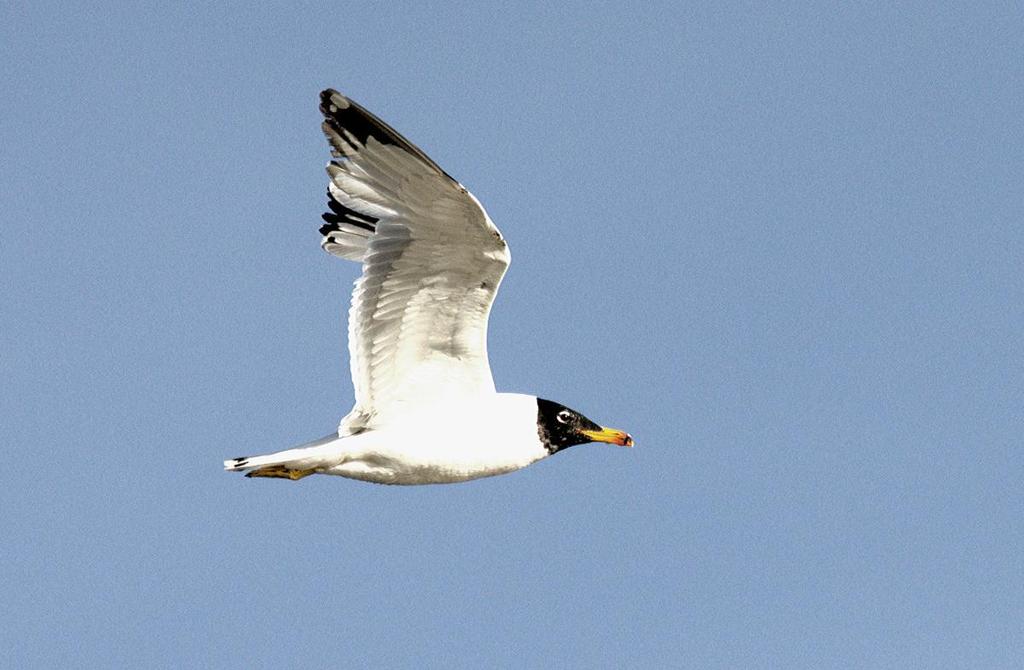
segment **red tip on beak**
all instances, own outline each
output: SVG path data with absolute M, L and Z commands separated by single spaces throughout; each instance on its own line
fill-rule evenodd
M 592 442 L 600 442 L 618 445 L 627 447 L 631 447 L 635 444 L 632 438 L 627 432 L 611 428 L 605 428 L 603 427 L 598 430 L 593 431 L 589 430 L 581 430 L 580 433 L 588 437 Z

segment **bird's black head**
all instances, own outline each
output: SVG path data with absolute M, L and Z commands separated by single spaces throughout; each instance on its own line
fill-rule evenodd
M 538 410 L 537 421 L 539 438 L 549 453 L 553 454 L 568 447 L 589 442 L 603 442 L 629 447 L 634 445 L 630 435 L 622 431 L 600 426 L 577 412 L 558 403 L 539 398 L 537 400 Z

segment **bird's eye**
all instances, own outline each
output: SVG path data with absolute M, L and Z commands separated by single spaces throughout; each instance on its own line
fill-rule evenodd
M 561 423 L 568 423 L 571 418 L 572 418 L 572 414 L 567 410 L 562 410 L 557 414 L 556 419 Z

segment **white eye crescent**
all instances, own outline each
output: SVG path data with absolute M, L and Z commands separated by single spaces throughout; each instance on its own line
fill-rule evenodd
M 568 423 L 572 416 L 568 410 L 562 410 L 557 414 L 556 419 L 561 423 Z

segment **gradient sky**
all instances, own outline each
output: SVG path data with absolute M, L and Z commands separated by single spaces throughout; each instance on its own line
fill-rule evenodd
M 720 3 L 603 7 L 558 4 L 180 3 L 101 5 L 35 2 L 0 7 L 0 297 L 0 438 L 6 458 L 0 473 L 0 647 L 7 667 L 267 668 L 364 667 L 1017 668 L 1024 664 L 1024 279 L 1024 23 L 1018 3 Z M 634 434 L 638 447 L 580 446 L 512 475 L 452 486 L 395 488 L 321 476 L 293 482 L 249 480 L 221 471 L 222 458 L 283 449 L 330 432 L 353 401 L 343 334 L 349 290 L 359 268 L 324 254 L 318 247 L 329 151 L 319 129 L 318 90 L 338 87 L 396 127 L 477 195 L 510 242 L 514 259 L 490 321 L 491 364 L 499 389 L 551 397 Z

